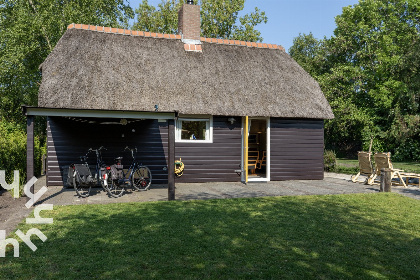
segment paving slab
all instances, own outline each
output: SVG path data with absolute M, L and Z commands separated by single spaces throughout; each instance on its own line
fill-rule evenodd
M 353 183 L 350 179 L 350 175 L 346 175 L 333 173 L 325 173 L 325 180 L 305 180 L 283 181 L 257 183 L 253 182 L 245 184 L 238 182 L 191 183 L 176 183 L 176 200 L 182 200 L 205 199 L 219 199 L 249 197 L 278 196 L 309 195 L 328 195 L 337 194 L 370 193 L 379 192 L 379 185 L 365 185 L 361 183 Z M 168 192 L 167 185 L 152 185 L 148 191 L 134 191 L 130 189 L 122 196 L 118 198 L 109 197 L 107 193 L 101 188 L 93 188 L 90 196 L 86 198 L 79 198 L 73 188 L 53 187 L 48 187 L 48 191 L 38 203 L 50 203 L 54 205 L 106 204 L 111 203 L 141 202 L 156 201 L 166 201 L 168 198 Z M 420 191 L 418 187 L 393 187 L 392 191 L 420 200 Z M 45 176 L 37 181 L 35 189 L 38 190 L 45 185 Z

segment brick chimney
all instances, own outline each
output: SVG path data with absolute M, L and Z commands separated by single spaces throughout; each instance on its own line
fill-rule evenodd
M 201 20 L 200 15 L 200 5 L 194 5 L 192 0 L 188 0 L 187 3 L 182 6 L 178 12 L 178 34 L 182 36 L 183 43 L 200 43 Z

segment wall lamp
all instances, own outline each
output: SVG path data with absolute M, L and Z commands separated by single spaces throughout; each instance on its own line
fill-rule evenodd
M 236 121 L 236 119 L 232 117 L 231 117 L 226 120 L 229 122 L 231 123 L 229 124 L 234 124 Z

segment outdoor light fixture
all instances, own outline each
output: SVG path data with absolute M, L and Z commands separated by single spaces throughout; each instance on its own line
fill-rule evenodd
M 157 110 L 158 112 L 159 106 L 157 103 L 154 107 L 156 112 Z
M 230 118 L 228 118 L 228 122 L 231 122 L 229 123 L 234 124 L 236 121 L 236 119 L 232 117 Z

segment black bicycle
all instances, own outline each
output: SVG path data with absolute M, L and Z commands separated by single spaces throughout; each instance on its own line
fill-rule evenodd
M 80 157 L 80 160 L 84 163 L 80 164 L 71 164 L 69 168 L 68 177 L 68 183 L 74 187 L 77 194 L 81 197 L 89 197 L 92 186 L 100 184 L 109 194 L 110 191 L 106 188 L 104 183 L 108 172 L 106 167 L 102 160 L 101 154 L 101 150 L 105 149 L 103 146 L 101 148 L 95 149 L 90 148 L 86 155 Z M 96 153 L 96 158 L 95 173 L 92 175 L 89 165 L 87 161 L 89 153 L 94 152 Z
M 109 194 L 113 197 L 118 197 L 122 196 L 125 190 L 126 181 L 122 163 L 122 157 L 119 157 L 115 158 L 115 163 L 109 167 L 106 168 L 108 171 L 106 175 L 104 176 L 105 180 L 104 183 L 105 187 L 108 191 Z
M 106 179 L 104 183 L 105 186 L 108 190 L 110 195 L 114 197 L 118 197 L 122 196 L 125 191 L 125 187 L 129 184 L 134 189 L 140 191 L 149 189 L 151 185 L 152 179 L 152 175 L 150 169 L 137 161 L 134 152 L 135 150 L 137 153 L 137 148 L 131 149 L 127 146 L 124 150 L 125 152 L 127 150 L 131 152 L 131 156 L 133 160 L 131 164 L 126 173 L 124 173 L 124 169 L 122 163 L 122 157 L 115 158 L 115 163 L 108 168 L 109 172 L 105 176 Z
M 138 162 L 134 153 L 138 151 L 136 147 L 132 148 L 127 147 L 123 150 L 126 151 L 130 151 L 132 159 L 132 162 L 130 166 L 127 171 L 127 174 L 129 174 L 128 180 L 132 188 L 139 191 L 145 191 L 149 189 L 151 185 L 152 181 L 152 175 L 150 169 L 146 166 L 141 163 Z

